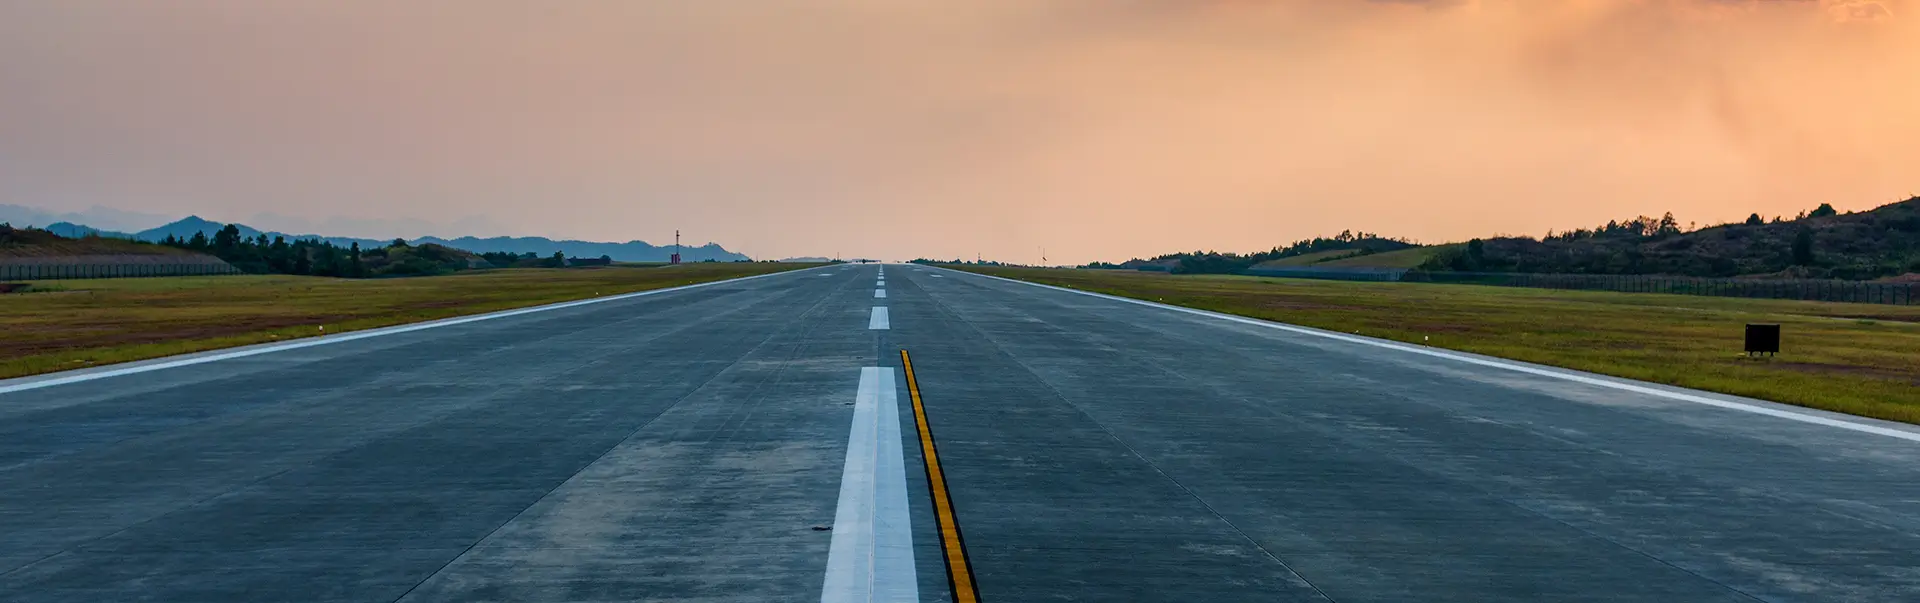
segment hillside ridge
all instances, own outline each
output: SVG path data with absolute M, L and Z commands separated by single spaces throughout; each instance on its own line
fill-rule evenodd
M 1920 196 L 1862 211 L 1841 213 L 1825 203 L 1794 217 L 1766 220 L 1755 214 L 1741 222 L 1685 230 L 1671 213 L 1658 217 L 1642 216 L 1588 228 L 1549 233 L 1545 237 L 1499 236 L 1435 245 L 1422 245 L 1365 233 L 1311 239 L 1266 252 L 1243 254 L 1203 251 L 1169 254 L 1115 264 L 1096 262 L 1085 267 L 1197 273 L 1237 273 L 1252 269 L 1332 270 L 1353 269 L 1418 269 L 1431 271 L 1641 275 L 1863 280 L 1916 278 L 1920 271 Z

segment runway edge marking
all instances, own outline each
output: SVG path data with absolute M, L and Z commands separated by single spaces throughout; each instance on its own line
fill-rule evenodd
M 939 459 L 915 373 L 908 351 L 903 349 L 900 354 L 921 445 L 923 461 L 936 514 L 936 523 L 940 533 L 940 541 L 954 603 L 976 603 L 980 600 L 970 562 L 953 507 L 951 497 Z
M 1663 398 L 1894 438 L 1914 442 L 1920 442 L 1919 433 L 1792 411 L 1627 383 L 1591 376 L 1563 372 L 1496 360 L 1476 357 L 1378 339 L 1348 335 L 1292 325 L 1208 311 L 989 275 L 941 268 L 963 274 L 1183 313 L 1317 337 L 1445 359 L 1475 365 L 1546 377 Z
M 348 342 L 388 335 L 398 334 L 622 300 L 797 273 L 821 269 L 816 267 L 736 278 L 521 308 L 496 312 L 348 332 L 336 335 L 312 337 L 284 343 L 259 345 L 226 352 L 212 352 L 169 361 L 163 360 L 141 365 L 107 369 L 60 377 L 32 376 L 17 378 L 26 382 L 0 385 L 0 394 L 4 394 L 201 364 L 297 349 Z

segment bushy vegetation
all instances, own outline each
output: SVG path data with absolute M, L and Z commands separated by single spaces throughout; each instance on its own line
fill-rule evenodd
M 0 223 L 0 245 L 13 245 L 30 244 L 43 237 L 41 233 L 51 237 L 52 233 L 37 229 L 16 229 L 9 223 Z
M 1169 254 L 1121 263 L 1095 262 L 1083 267 L 1197 274 L 1237 274 L 1262 263 L 1299 257 L 1288 266 L 1386 266 L 1438 271 L 1659 275 L 1706 277 L 1760 276 L 1780 278 L 1870 280 L 1920 272 L 1920 196 L 1865 212 L 1841 213 L 1825 202 L 1792 218 L 1749 216 L 1742 222 L 1698 228 L 1683 225 L 1672 213 L 1610 221 L 1604 225 L 1549 233 L 1542 237 L 1507 236 L 1473 239 L 1463 244 L 1423 247 L 1401 239 L 1361 232 L 1314 238 L 1252 254 L 1199 251 Z M 1365 256 L 1394 253 L 1394 262 L 1371 263 Z
M 209 237 L 202 233 L 183 239 L 170 235 L 159 243 L 163 246 L 214 255 L 245 272 L 260 274 L 281 274 L 354 278 L 439 275 L 473 269 L 517 267 L 565 267 L 569 263 L 561 252 L 544 257 L 531 253 L 519 254 L 496 252 L 478 254 L 437 244 L 412 245 L 402 239 L 396 239 L 384 247 L 364 249 L 356 242 L 344 248 L 324 240 L 288 240 L 281 236 L 270 238 L 265 233 L 252 238 L 244 237 L 236 226 L 229 224 Z
M 104 237 L 93 234 L 78 238 L 65 237 L 46 229 L 33 227 L 17 228 L 7 223 L 0 223 L 0 255 L 11 256 L 135 255 L 170 255 L 184 253 L 175 249 L 137 241 Z
M 1211 251 L 1198 251 L 1161 255 L 1147 260 L 1135 259 L 1122 264 L 1096 263 L 1084 266 L 1088 268 L 1115 268 L 1170 272 L 1182 274 L 1235 274 L 1263 262 L 1310 254 L 1332 251 L 1350 251 L 1354 255 L 1362 255 L 1407 249 L 1417 245 L 1402 239 L 1384 237 L 1376 234 L 1349 230 L 1332 237 L 1318 237 L 1297 241 L 1288 245 L 1246 255 Z
M 1594 228 L 1547 234 L 1543 238 L 1505 237 L 1472 240 L 1462 247 L 1437 253 L 1420 268 L 1432 270 L 1593 274 L 1660 274 L 1708 277 L 1765 276 L 1866 280 L 1920 271 L 1920 197 L 1863 212 L 1842 214 L 1826 203 L 1790 219 L 1763 220 L 1757 213 L 1740 222 L 1686 231 L 1671 214 L 1613 222 Z
M 994 266 L 1003 266 L 1007 264 L 995 261 L 985 261 L 981 260 L 971 261 L 966 261 L 961 259 L 947 260 L 941 260 L 922 258 L 916 258 L 908 262 L 913 264 L 934 265 L 971 265 Z

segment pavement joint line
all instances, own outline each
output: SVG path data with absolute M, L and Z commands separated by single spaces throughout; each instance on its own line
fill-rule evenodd
M 752 347 L 744 354 L 729 364 L 727 368 L 715 372 L 696 387 L 688 391 L 635 428 L 619 441 L 614 443 L 559 483 L 546 490 L 542 495 L 481 537 L 468 545 L 459 554 L 448 560 L 433 572 L 411 586 L 393 601 L 397 603 L 406 599 L 415 591 L 468 556 L 478 547 L 494 538 L 500 531 L 520 518 L 562 489 L 582 478 L 591 466 L 602 461 L 614 451 L 626 445 L 655 422 L 714 383 L 723 375 L 772 341 L 775 335 L 771 334 Z M 815 303 L 816 308 L 826 301 Z
M 929 491 L 934 505 L 944 562 L 954 603 L 976 603 L 980 601 L 974 576 L 962 533 L 958 525 L 945 475 L 940 463 L 921 393 L 908 351 L 902 348 L 900 355 L 922 450 L 922 458 L 929 484 Z
M 868 330 L 890 330 L 890 322 L 889 318 L 888 307 L 884 306 L 873 306 L 871 312 Z
M 1332 332 L 1306 327 L 1075 289 L 989 275 L 941 268 L 964 274 L 1057 291 L 1071 293 L 1282 331 L 1438 358 L 1668 399 L 1871 434 L 1920 443 L 1920 433 L 1858 422 L 1775 408 L 1679 391 L 1674 391 L 1594 376 L 1565 372 L 1494 359 L 1479 357 L 1374 338 Z
M 141 526 L 150 525 L 182 510 L 194 508 L 225 497 L 288 473 L 312 466 L 312 461 L 285 468 L 248 481 L 243 484 L 211 495 L 153 517 L 124 526 L 106 535 L 90 539 L 81 544 L 58 551 L 34 561 L 0 572 L 1 577 L 28 569 L 54 557 L 71 553 L 94 543 L 109 539 Z M 465 547 L 459 555 L 443 564 L 434 574 L 440 573 L 488 539 L 506 525 L 517 519 L 559 489 L 579 478 L 586 472 L 584 466 L 560 484 L 546 491 L 540 498 L 515 514 L 513 518 L 489 531 L 487 535 Z M 604 451 L 587 465 L 595 464 L 620 446 L 625 444 L 654 421 L 718 379 L 726 370 L 714 374 L 685 396 L 679 398 L 613 446 Z M 414 585 L 394 601 L 402 599 L 430 579 L 430 575 Z M 749 350 L 748 355 L 766 345 L 766 339 Z M 443 550 L 447 547 L 429 547 L 421 550 Z M 756 278 L 760 276 L 772 276 L 784 273 L 771 273 L 748 278 Z M 825 303 L 825 299 L 815 304 L 816 308 Z M 634 345 L 646 345 L 642 342 Z
M 866 367 L 861 369 L 825 574 L 821 595 L 822 603 L 919 600 L 917 570 L 915 565 L 895 373 L 892 368 Z
M 473 315 L 382 327 L 314 337 L 287 342 L 245 347 L 237 350 L 205 352 L 189 357 L 101 370 L 79 369 L 88 372 L 61 376 L 58 372 L 45 375 L 24 377 L 13 380 L 0 380 L 0 394 L 4 394 L 214 362 L 285 351 L 464 324 L 689 290 L 711 286 L 798 273 L 820 268 L 806 268 L 797 270 L 749 276 L 657 289 L 534 306 Z

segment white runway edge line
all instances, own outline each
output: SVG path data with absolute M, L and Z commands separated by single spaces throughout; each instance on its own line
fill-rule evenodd
M 268 344 L 225 352 L 212 352 L 181 359 L 53 377 L 23 377 L 10 384 L 0 380 L 0 394 L 10 393 L 227 360 L 277 352 L 346 342 L 388 335 L 399 334 L 621 300 L 798 273 L 820 268 L 807 268 L 798 270 L 758 275 L 594 298 L 416 323 L 377 328 L 303 339 L 279 344 Z
M 1384 340 L 1350 335 L 1214 312 L 981 274 L 961 272 L 968 275 L 1168 310 L 1317 337 L 1451 360 L 1464 363 L 1534 375 L 1663 398 L 1894 438 L 1914 442 L 1920 442 L 1920 433 L 1816 415 L 1610 380 L 1471 356 Z
M 887 297 L 886 290 L 884 289 L 875 289 L 873 297 L 877 299 L 883 299 Z
M 888 308 L 884 306 L 877 306 L 872 308 L 869 324 L 869 330 L 890 330 L 890 325 Z
M 864 367 L 861 371 L 821 597 L 822 603 L 842 603 L 878 601 L 919 601 L 917 574 L 913 551 L 895 373 L 893 368 Z

